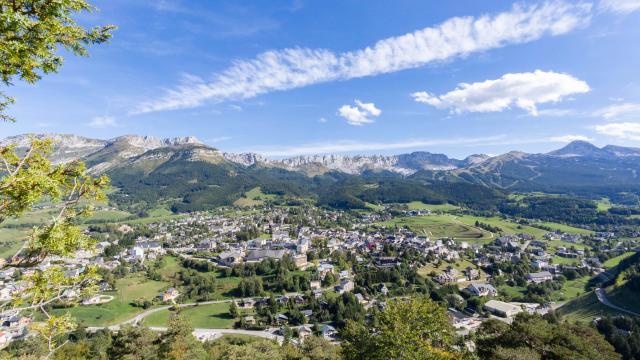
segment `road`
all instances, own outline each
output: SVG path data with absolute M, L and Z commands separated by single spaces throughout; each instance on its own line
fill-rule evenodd
M 167 305 L 147 310 L 141 313 L 130 319 L 109 327 L 110 329 L 114 327 L 118 330 L 121 325 L 131 324 L 136 325 L 140 323 L 144 318 L 154 313 L 161 311 L 167 310 L 172 307 L 177 307 L 181 308 L 186 307 L 192 307 L 198 305 L 205 305 L 231 302 L 231 300 L 219 300 L 215 301 L 209 301 L 194 303 L 188 303 L 171 305 Z
M 203 341 L 208 340 L 215 340 L 221 337 L 225 334 L 244 335 L 264 338 L 271 340 L 275 340 L 282 344 L 284 337 L 275 333 L 278 329 L 274 328 L 270 328 L 262 331 L 254 330 L 228 329 L 195 328 L 192 334 L 198 339 Z M 150 330 L 161 332 L 167 331 L 167 327 L 149 327 Z M 104 329 L 104 327 L 88 327 L 87 332 L 95 332 Z M 120 327 L 119 325 L 115 325 L 107 327 L 112 331 L 118 331 Z
M 230 298 L 226 300 L 219 300 L 189 303 L 166 305 L 146 310 L 130 319 L 121 322 L 110 326 L 94 327 L 88 327 L 86 331 L 95 332 L 102 329 L 108 329 L 112 331 L 119 331 L 122 326 L 127 325 L 138 325 L 142 320 L 150 315 L 160 311 L 166 311 L 173 307 L 178 307 L 180 308 L 222 303 L 228 303 L 232 301 Z M 193 335 L 202 340 L 213 340 L 218 338 L 225 334 L 234 334 L 254 336 L 275 340 L 282 343 L 283 337 L 274 333 L 278 328 L 270 328 L 263 331 L 244 330 L 236 329 L 213 329 L 197 328 L 193 330 Z M 157 331 L 166 331 L 166 327 L 148 327 L 152 330 Z M 302 294 L 296 292 L 283 294 L 290 297 Z M 324 292 L 331 287 L 320 289 Z
M 635 316 L 640 316 L 640 314 L 637 313 L 623 308 L 618 306 L 611 303 L 606 296 L 604 289 L 600 288 L 595 288 L 595 293 L 598 299 L 602 304 L 615 310 L 629 314 Z

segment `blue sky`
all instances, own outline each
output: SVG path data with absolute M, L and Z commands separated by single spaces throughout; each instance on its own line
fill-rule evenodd
M 17 84 L 6 90 L 18 100 L 9 111 L 19 122 L 1 126 L 0 137 L 29 132 L 71 133 L 105 139 L 128 133 L 164 137 L 194 135 L 207 144 L 232 152 L 254 151 L 277 157 L 316 153 L 388 154 L 422 150 L 462 157 L 474 153 L 498 154 L 511 150 L 545 153 L 573 139 L 586 139 L 598 145 L 615 144 L 640 147 L 640 0 L 516 2 L 500 1 L 312 1 L 308 0 L 264 1 L 111 0 L 93 2 L 101 11 L 78 18 L 85 25 L 112 23 L 120 26 L 110 43 L 92 48 L 90 58 L 68 58 L 60 73 L 47 76 L 36 85 Z

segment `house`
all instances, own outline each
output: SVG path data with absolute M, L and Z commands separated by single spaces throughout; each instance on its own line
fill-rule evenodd
M 310 243 L 309 239 L 304 238 L 299 241 L 299 242 L 296 246 L 296 251 L 300 254 L 305 254 L 309 251 Z
M 259 262 L 266 259 L 272 259 L 281 260 L 284 255 L 286 254 L 286 250 L 276 250 L 267 249 L 263 250 L 250 250 L 245 259 L 248 262 Z
M 228 251 L 220 253 L 215 260 L 220 264 L 226 266 L 231 266 L 235 264 L 241 263 L 243 258 L 243 254 L 241 252 L 235 251 Z
M 356 294 L 355 295 L 355 296 L 358 301 L 358 303 L 363 304 L 367 303 L 367 302 L 362 294 L 358 293 Z
M 505 302 L 494 300 L 490 300 L 485 303 L 484 308 L 485 310 L 494 314 L 501 317 L 512 317 L 523 310 L 519 307 Z
M 310 327 L 306 326 L 301 326 L 298 330 L 298 338 L 301 340 L 303 340 L 309 336 L 311 336 L 313 333 L 312 329 Z
M 244 323 L 248 325 L 254 325 L 256 324 L 256 320 L 255 320 L 254 316 L 248 315 L 250 316 L 245 316 L 243 319 Z
M 246 299 L 242 299 L 239 303 L 239 307 L 243 308 L 244 309 L 252 309 L 255 305 L 256 301 L 250 298 L 244 298 Z
M 337 336 L 337 332 L 335 328 L 333 326 L 327 325 L 326 324 L 322 326 L 320 331 L 323 337 L 328 340 L 333 340 Z
M 125 234 L 133 231 L 133 228 L 130 226 L 126 224 L 124 224 L 119 227 L 118 228 L 117 230 L 122 233 Z
M 329 272 L 333 273 L 334 266 L 330 264 L 324 263 L 323 263 L 318 266 L 317 271 L 321 279 L 325 279 L 324 278 Z
M 464 291 L 473 296 L 495 296 L 499 293 L 497 291 L 492 285 L 488 284 L 471 284 L 465 288 Z
M 457 277 L 451 274 L 452 273 L 448 273 L 444 272 L 446 273 L 438 274 L 434 279 L 435 281 L 439 283 L 444 285 L 444 284 L 457 282 Z
M 310 288 L 313 290 L 320 289 L 321 287 L 321 281 L 315 280 L 314 281 L 310 281 Z
M 469 280 L 470 281 L 479 279 L 480 278 L 480 274 L 479 270 L 472 268 L 469 265 L 464 271 L 465 274 L 468 281 Z
M 24 316 L 15 315 L 5 320 L 2 326 L 7 327 L 11 329 L 20 329 L 24 328 L 30 324 L 31 324 L 32 320 L 30 317 Z
M 541 270 L 548 268 L 549 264 L 547 261 L 539 260 L 534 260 L 532 263 L 532 267 L 536 269 Z
M 160 254 L 163 254 L 167 252 L 162 248 L 162 244 L 156 241 L 141 241 L 136 243 L 136 247 L 142 248 L 144 251 L 149 252 Z
M 340 284 L 335 287 L 336 292 L 337 292 L 341 294 L 347 292 L 353 291 L 354 287 L 355 286 L 353 281 L 351 280 L 346 279 L 341 281 Z
M 161 298 L 163 302 L 173 302 L 178 298 L 180 294 L 178 290 L 175 288 L 171 287 L 161 294 Z
M 385 257 L 381 256 L 376 258 L 375 261 L 376 266 L 380 268 L 389 268 L 394 267 L 399 263 L 396 257 Z
M 553 276 L 550 272 L 546 271 L 542 271 L 540 272 L 532 273 L 528 274 L 528 280 L 534 283 L 540 283 L 554 279 L 553 278 Z
M 288 322 L 288 318 L 286 315 L 282 314 L 278 314 L 276 317 L 276 320 L 277 324 L 282 325 L 287 324 Z
M 386 296 L 387 295 L 389 291 L 385 284 L 380 284 L 378 288 L 378 291 L 384 295 Z
M 306 267 L 308 264 L 307 259 L 307 255 L 303 253 L 304 254 L 294 255 L 293 257 L 293 261 L 297 268 L 301 269 Z

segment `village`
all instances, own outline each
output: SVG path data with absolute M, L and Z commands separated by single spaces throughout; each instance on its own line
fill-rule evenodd
M 257 291 L 239 290 L 223 299 L 246 311 L 234 326 L 246 329 L 278 328 L 281 334 L 285 326 L 295 328 L 295 336 L 301 338 L 315 332 L 333 341 L 338 341 L 338 323 L 330 316 L 322 316 L 313 313 L 329 305 L 327 293 L 353 296 L 362 313 L 374 308 L 383 309 L 387 301 L 413 293 L 428 294 L 448 304 L 450 319 L 460 335 L 470 334 L 486 319 L 497 318 L 508 323 L 519 311 L 544 314 L 561 306 L 571 296 L 555 296 L 567 284 L 606 274 L 603 257 L 612 258 L 636 251 L 634 241 L 621 241 L 611 232 L 586 235 L 560 231 L 545 231 L 541 238 L 528 233 L 492 234 L 488 241 L 460 240 L 452 237 L 438 238 L 412 231 L 409 227 L 384 225 L 395 216 L 385 211 L 354 213 L 311 207 L 303 209 L 265 206 L 251 210 L 236 209 L 197 213 L 160 222 L 88 227 L 87 232 L 97 239 L 94 251 L 81 251 L 70 257 L 50 257 L 36 267 L 19 270 L 9 268 L 0 272 L 0 300 L 6 303 L 20 297 L 31 273 L 45 270 L 53 264 L 64 264 L 64 276 L 73 280 L 94 266 L 107 273 L 143 271 L 165 257 L 205 264 L 210 268 L 229 273 L 244 271 L 247 267 L 286 262 L 299 276 L 291 290 L 285 285 Z M 1 313 L 0 347 L 29 335 L 28 326 L 34 319 L 28 310 Z M 94 294 L 88 296 L 72 288 L 59 295 L 58 302 L 77 302 L 77 307 L 101 306 L 114 300 L 113 284 L 103 280 Z M 185 296 L 183 286 L 163 287 L 145 307 L 197 302 L 197 298 Z M 430 210 L 402 212 L 395 218 L 427 218 L 434 215 Z M 275 300 L 280 305 L 292 304 L 288 309 L 276 306 L 272 315 L 255 312 L 254 308 L 267 307 Z M 293 322 L 288 318 L 294 312 L 303 316 Z

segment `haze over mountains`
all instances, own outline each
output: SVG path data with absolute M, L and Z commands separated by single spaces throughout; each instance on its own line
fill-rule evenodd
M 298 156 L 276 160 L 254 153 L 227 153 L 206 145 L 193 136 L 168 138 L 163 139 L 149 136 L 126 135 L 107 140 L 94 139 L 68 134 L 26 134 L 9 137 L 0 140 L 0 145 L 15 143 L 20 148 L 26 148 L 31 137 L 41 138 L 48 137 L 56 141 L 52 159 L 58 163 L 81 159 L 87 162 L 94 172 L 101 172 L 128 162 L 137 162 L 154 159 L 157 163 L 177 154 L 190 160 L 203 160 L 214 163 L 218 163 L 226 161 L 244 166 L 257 165 L 279 167 L 294 171 L 301 171 L 313 174 L 336 171 L 352 174 L 359 174 L 370 171 L 387 171 L 404 175 L 412 175 L 419 171 L 445 171 L 465 169 L 476 171 L 486 168 L 496 169 L 508 163 L 519 163 L 545 159 L 564 158 L 582 158 L 619 160 L 640 158 L 640 148 L 625 147 L 610 145 L 601 148 L 584 141 L 575 141 L 560 149 L 544 154 L 529 154 L 515 151 L 493 157 L 485 155 L 472 155 L 462 160 L 451 158 L 445 155 L 420 151 L 396 155 L 358 155 L 350 156 L 333 154 Z
M 196 178 L 202 176 L 220 179 L 216 184 L 239 181 L 244 177 L 251 178 L 250 184 L 260 185 L 261 177 L 270 176 L 271 180 L 286 184 L 293 176 L 299 183 L 299 176 L 311 178 L 318 175 L 341 174 L 367 178 L 378 177 L 396 177 L 424 184 L 445 183 L 468 183 L 507 191 L 539 191 L 581 194 L 608 194 L 640 190 L 640 149 L 610 145 L 600 148 L 583 141 L 575 141 L 560 149 L 544 154 L 531 154 L 515 151 L 492 157 L 484 155 L 473 155 L 462 160 L 449 158 L 445 155 L 419 151 L 406 154 L 360 156 L 326 155 L 299 156 L 277 160 L 251 153 L 227 153 L 201 143 L 194 137 L 179 137 L 164 139 L 152 137 L 129 135 L 107 140 L 92 139 L 74 135 L 50 134 L 12 136 L 3 140 L 0 144 L 16 143 L 20 148 L 26 148 L 30 136 L 51 137 L 57 142 L 52 157 L 54 162 L 63 162 L 80 159 L 86 163 L 92 173 L 107 173 L 117 179 L 125 175 L 132 178 L 142 179 L 185 166 L 191 167 L 199 164 L 210 173 L 186 180 L 195 183 L 206 183 L 212 180 Z

